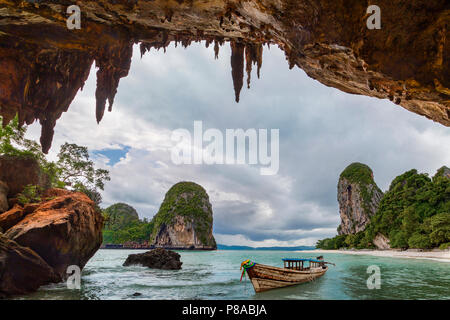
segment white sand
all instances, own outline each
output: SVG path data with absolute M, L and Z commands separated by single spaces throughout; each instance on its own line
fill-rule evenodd
M 433 250 L 429 251 L 409 250 L 402 251 L 396 250 L 327 250 L 318 249 L 314 250 L 297 251 L 299 252 L 314 253 L 322 254 L 331 253 L 347 254 L 360 255 L 367 255 L 383 257 L 406 258 L 425 259 L 429 259 L 441 261 L 446 262 L 450 262 L 450 250 Z

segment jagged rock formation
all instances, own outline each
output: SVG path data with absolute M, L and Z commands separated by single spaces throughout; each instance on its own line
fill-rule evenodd
M 157 247 L 184 249 L 202 249 L 211 250 L 216 249 L 216 243 L 212 233 L 213 223 L 213 213 L 209 198 L 205 190 L 199 185 L 192 182 L 181 182 L 176 184 L 167 192 L 158 212 L 153 219 L 154 224 L 153 231 L 150 238 L 150 242 Z
M 177 270 L 181 269 L 182 262 L 180 260 L 180 255 L 174 251 L 166 250 L 162 248 L 157 248 L 150 251 L 140 254 L 130 254 L 127 258 L 123 265 L 124 266 L 137 265 L 141 265 L 150 268 L 162 269 L 167 270 Z
M 346 234 L 353 234 L 364 230 L 370 219 L 376 213 L 383 194 L 374 181 L 372 170 L 366 165 L 359 163 L 352 163 L 341 173 L 338 185 L 338 199 L 341 223 L 338 229 L 339 235 Z
M 101 245 L 103 220 L 101 215 L 94 203 L 85 194 L 61 189 L 49 189 L 42 196 L 43 202 L 28 204 L 23 207 L 17 204 L 10 210 L 0 214 L 0 228 L 3 229 L 4 234 L 0 240 L 0 294 L 15 294 L 33 291 L 41 285 L 52 282 L 63 281 L 67 276 L 67 268 L 71 265 L 76 265 L 82 269 Z M 27 283 L 27 279 L 35 277 Z
M 103 116 L 107 100 L 110 111 L 121 78 L 127 75 L 130 65 L 133 43 L 141 43 L 141 55 L 151 48 L 165 48 L 171 41 L 187 46 L 193 41 L 205 40 L 206 47 L 213 43 L 216 56 L 220 45 L 229 40 L 233 49 L 231 60 L 236 102 L 243 84 L 244 65 L 250 81 L 251 65 L 257 64 L 259 70 L 262 60 L 262 45 L 275 44 L 285 51 L 289 67 L 299 66 L 311 77 L 326 85 L 351 93 L 389 99 L 409 110 L 450 127 L 450 68 L 448 63 L 450 6 L 447 1 L 435 0 L 380 0 L 376 3 L 381 9 L 383 27 L 379 30 L 369 30 L 366 25 L 368 1 L 326 0 L 251 0 L 177 1 L 157 0 L 153 1 L 95 0 L 78 2 L 82 15 L 81 30 L 68 30 L 66 26 L 66 1 L 0 1 L 0 114 L 7 123 L 18 111 L 20 122 L 30 124 L 37 118 L 42 125 L 41 143 L 45 153 L 50 148 L 55 122 L 66 111 L 78 90 L 82 88 L 94 60 L 97 66 L 96 117 L 99 122 Z

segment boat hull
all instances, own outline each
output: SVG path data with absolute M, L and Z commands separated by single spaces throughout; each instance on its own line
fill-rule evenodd
M 268 290 L 290 286 L 312 281 L 324 275 L 328 269 L 328 267 L 313 268 L 309 270 L 295 270 L 259 264 L 255 264 L 252 268 L 247 269 L 247 273 L 253 285 L 255 292 L 263 292 Z

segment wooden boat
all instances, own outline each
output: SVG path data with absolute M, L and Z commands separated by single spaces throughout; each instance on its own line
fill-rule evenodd
M 284 268 L 260 264 L 252 262 L 249 260 L 244 261 L 241 265 L 243 269 L 243 276 L 246 271 L 253 286 L 256 293 L 283 287 L 290 286 L 312 281 L 322 276 L 327 272 L 328 268 L 327 264 L 333 264 L 319 259 L 309 259 L 295 258 L 293 259 L 283 259 L 284 263 Z

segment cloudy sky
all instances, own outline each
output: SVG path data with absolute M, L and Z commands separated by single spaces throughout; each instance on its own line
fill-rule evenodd
M 195 44 L 186 49 L 170 46 L 166 52 L 153 50 L 142 58 L 136 45 L 129 77 L 121 80 L 112 113 L 106 113 L 99 126 L 95 119 L 95 71 L 94 66 L 83 91 L 78 93 L 68 112 L 58 121 L 50 157 L 55 157 L 60 145 L 66 141 L 89 147 L 98 165 L 109 169 L 112 178 L 102 193 L 105 207 L 116 202 L 126 202 L 135 207 L 141 217 L 151 218 L 157 211 L 166 191 L 175 183 L 181 181 L 193 181 L 203 186 L 209 194 L 214 213 L 214 232 L 217 242 L 223 244 L 262 246 L 313 245 L 318 239 L 335 235 L 340 221 L 337 202 L 336 187 L 339 174 L 349 164 L 356 161 L 367 164 L 373 169 L 376 182 L 385 191 L 394 177 L 412 168 L 432 175 L 441 165 L 450 165 L 450 129 L 407 111 L 389 101 L 347 94 L 325 86 L 310 78 L 300 69 L 289 70 L 283 52 L 274 47 L 265 48 L 260 80 L 253 71 L 251 89 L 242 88 L 240 104 L 235 103 L 230 66 L 230 50 L 228 45 L 222 46 L 218 60 L 214 60 L 213 48 L 206 49 L 202 44 Z M 172 130 L 183 128 L 193 132 L 194 120 L 202 120 L 204 129 L 217 128 L 225 134 L 225 129 L 250 128 L 279 129 L 280 168 L 277 175 L 262 176 L 256 165 L 176 165 L 172 163 L 170 151 L 175 144 L 171 139 Z M 28 131 L 28 138 L 39 139 L 40 124 L 33 124 Z

